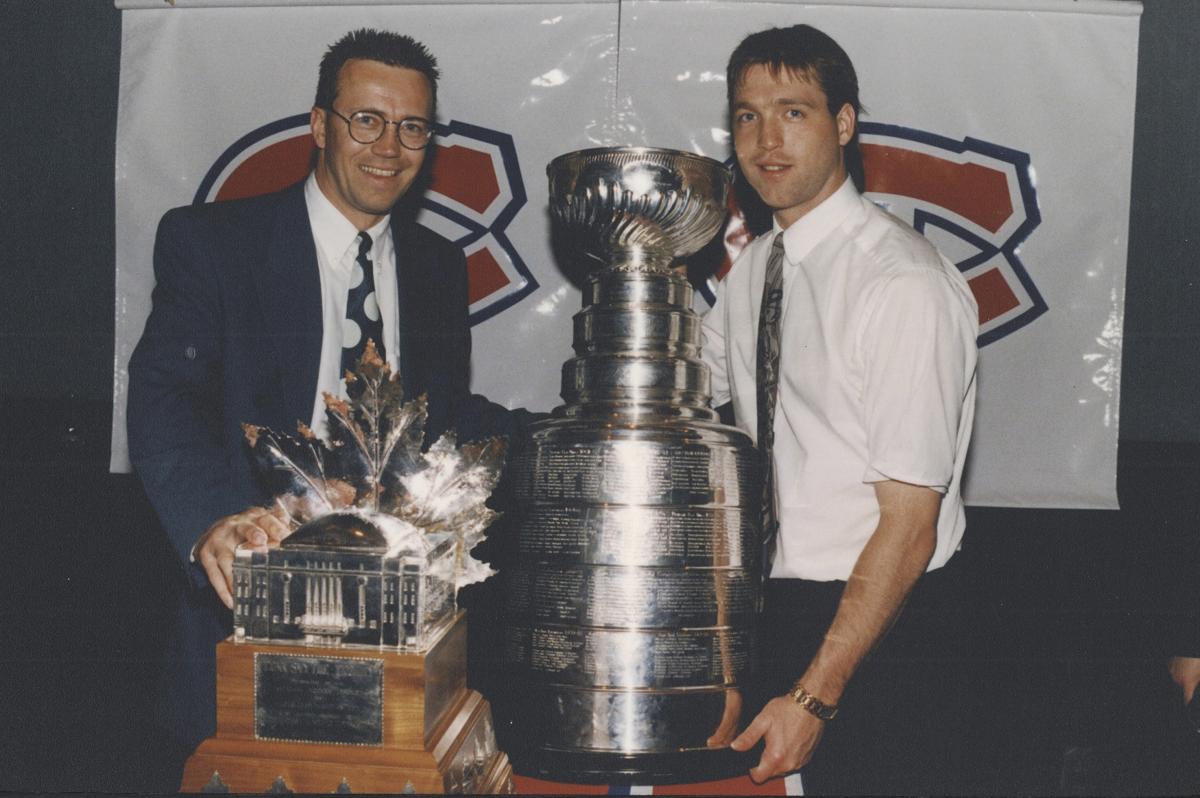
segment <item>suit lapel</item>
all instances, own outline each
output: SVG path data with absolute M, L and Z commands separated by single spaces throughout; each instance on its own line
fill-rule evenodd
M 396 271 L 397 299 L 398 362 L 400 375 L 406 398 L 413 399 L 421 388 L 417 384 L 419 370 L 413 358 L 419 356 L 420 347 L 414 347 L 412 337 L 413 309 L 411 304 L 418 287 L 418 266 L 426 255 L 418 245 L 411 229 L 413 222 L 401 219 L 402 213 L 393 211 L 392 222 L 393 246 Z
M 300 183 L 282 195 L 264 261 L 254 262 L 255 281 L 263 314 L 263 329 L 274 345 L 286 423 L 291 426 L 297 419 L 309 424 L 316 391 L 321 353 L 323 322 L 319 268 L 304 195 L 304 184 Z

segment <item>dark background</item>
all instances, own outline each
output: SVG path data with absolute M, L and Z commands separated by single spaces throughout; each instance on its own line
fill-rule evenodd
M 0 530 L 0 791 L 142 791 L 152 786 L 159 755 L 148 728 L 150 689 L 180 573 L 133 476 L 107 474 L 112 391 L 114 280 L 113 176 L 121 17 L 108 0 L 0 0 L 0 73 L 5 98 L 0 131 Z M 1189 629 L 1200 639 L 1195 587 L 1200 578 L 1200 284 L 1194 246 L 1200 218 L 1200 4 L 1171 0 L 1145 0 L 1141 29 L 1124 344 L 1118 486 L 1120 512 L 971 508 L 963 553 L 977 625 L 968 667 L 976 677 L 975 790 L 984 794 L 1200 793 L 1200 736 L 1189 731 L 1164 669 L 1172 638 Z

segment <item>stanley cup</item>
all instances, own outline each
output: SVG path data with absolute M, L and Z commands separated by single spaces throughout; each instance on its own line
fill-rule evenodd
M 532 443 L 514 465 L 519 511 L 517 564 L 507 573 L 505 657 L 523 696 L 515 718 L 517 736 L 530 747 L 517 758 L 524 771 L 567 781 L 688 781 L 730 775 L 746 765 L 727 745 L 745 724 L 743 694 L 751 661 L 760 573 L 759 476 L 756 454 L 747 435 L 718 421 L 710 408 L 710 373 L 700 359 L 700 319 L 691 309 L 693 289 L 676 265 L 710 241 L 725 219 L 730 172 L 714 160 L 678 151 L 644 148 L 601 148 L 565 154 L 548 165 L 551 216 L 590 263 L 581 311 L 574 317 L 574 356 L 562 366 L 562 405 L 533 429 Z

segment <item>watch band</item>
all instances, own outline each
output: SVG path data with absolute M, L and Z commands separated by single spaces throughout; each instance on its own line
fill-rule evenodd
M 796 682 L 787 694 L 795 703 L 818 718 L 823 721 L 830 721 L 835 717 L 838 711 L 838 707 L 825 704 L 813 695 L 807 692 L 800 683 Z

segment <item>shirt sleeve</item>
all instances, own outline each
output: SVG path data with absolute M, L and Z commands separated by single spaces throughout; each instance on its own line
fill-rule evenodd
M 923 486 L 945 492 L 952 478 L 963 404 L 975 371 L 977 322 L 967 287 L 954 284 L 949 276 L 935 269 L 911 268 L 885 278 L 867 295 L 859 344 L 863 377 L 862 392 L 868 455 L 863 482 L 892 480 Z
M 709 368 L 711 377 L 712 406 L 718 407 L 730 401 L 732 397 L 730 385 L 725 331 L 726 327 L 726 309 L 728 302 L 725 298 L 726 282 L 722 281 L 718 286 L 714 305 L 705 315 L 702 322 L 702 339 L 701 358 Z

